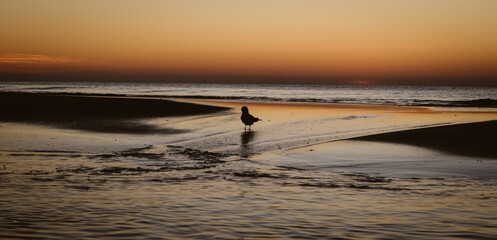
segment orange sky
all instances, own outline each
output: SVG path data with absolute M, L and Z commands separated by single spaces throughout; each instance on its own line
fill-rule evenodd
M 414 1 L 382 0 L 331 1 L 327 0 L 266 0 L 262 1 L 205 0 L 173 1 L 151 0 L 147 1 L 113 0 L 98 1 L 34 0 L 13 1 L 0 0 L 0 77 L 4 80 L 49 79 L 55 75 L 64 80 L 117 80 L 132 76 L 134 80 L 177 81 L 192 79 L 211 81 L 271 81 L 315 81 L 321 83 L 420 84 L 479 85 L 497 85 L 497 0 L 418 0 Z

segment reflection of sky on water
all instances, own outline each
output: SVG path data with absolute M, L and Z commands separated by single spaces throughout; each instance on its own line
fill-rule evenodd
M 0 192 L 2 212 L 0 228 L 3 237 L 37 237 L 106 238 L 114 236 L 137 238 L 172 238 L 176 237 L 195 238 L 229 238 L 254 237 L 282 238 L 292 235 L 300 238 L 341 237 L 359 238 L 367 232 L 368 236 L 376 238 L 407 238 L 420 237 L 435 238 L 449 234 L 469 236 L 476 238 L 489 238 L 497 234 L 494 226 L 497 221 L 495 181 L 461 177 L 414 178 L 390 177 L 375 174 L 347 173 L 315 169 L 307 170 L 276 165 L 267 159 L 249 160 L 219 156 L 178 147 L 148 147 L 101 155 L 95 154 L 77 156 L 72 153 L 61 153 L 27 152 L 20 154 L 0 153 L 1 158 L 7 169 L 0 169 Z

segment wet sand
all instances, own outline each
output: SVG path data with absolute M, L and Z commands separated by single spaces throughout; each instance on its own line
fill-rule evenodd
M 315 170 L 347 173 L 348 174 L 370 174 L 388 177 L 416 178 L 463 177 L 497 180 L 497 152 L 495 148 L 497 121 L 489 121 L 468 123 L 411 129 L 340 139 L 323 143 L 265 153 L 253 158 L 260 161 L 269 161 L 273 165 L 310 171 Z
M 110 152 L 151 145 L 155 146 L 174 145 L 205 151 L 210 151 L 248 159 L 261 154 L 264 159 L 268 154 L 280 158 L 287 155 L 306 153 L 310 149 L 314 150 L 313 157 L 327 162 L 326 154 L 334 155 L 325 147 L 316 148 L 314 145 L 347 140 L 354 140 L 404 144 L 475 158 L 496 159 L 497 153 L 494 148 L 497 113 L 494 109 L 448 109 L 416 107 L 340 104 L 249 102 L 190 99 L 177 99 L 173 101 L 164 99 L 105 96 L 53 95 L 20 93 L 0 93 L 3 110 L 0 121 L 4 121 L 0 129 L 3 138 L 0 142 L 0 149 L 10 151 L 57 151 Z M 242 131 L 243 124 L 239 121 L 240 107 L 248 105 L 252 114 L 263 119 L 255 124 L 252 131 Z M 357 151 L 344 147 L 340 152 L 358 158 L 357 163 L 369 158 L 353 155 Z M 383 153 L 382 149 L 369 149 L 368 155 Z M 387 154 L 394 158 L 399 151 L 392 151 Z M 317 149 L 324 149 L 323 154 L 319 155 Z M 385 148 L 391 148 L 384 143 Z

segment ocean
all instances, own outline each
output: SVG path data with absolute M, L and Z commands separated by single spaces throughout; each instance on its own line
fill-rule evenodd
M 282 102 L 338 103 L 355 104 L 372 104 L 406 106 L 430 106 L 453 107 L 497 107 L 497 88 L 469 87 L 419 86 L 361 86 L 309 85 L 245 84 L 204 84 L 182 83 L 116 83 L 76 82 L 72 83 L 62 82 L 0 82 L 0 91 L 52 93 L 88 94 L 157 97 L 170 98 L 191 98 L 237 100 L 265 101 Z

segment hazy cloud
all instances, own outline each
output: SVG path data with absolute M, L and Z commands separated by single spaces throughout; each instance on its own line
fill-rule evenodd
M 38 54 L 12 53 L 14 52 L 0 52 L 0 72 L 5 73 L 43 73 L 64 71 L 64 69 L 70 69 L 77 65 L 81 64 L 80 60 L 72 58 L 58 56 L 54 56 Z
M 0 53 L 0 64 L 62 64 L 76 62 L 78 59 L 74 59 L 65 57 L 53 56 L 37 54 L 10 53 Z

